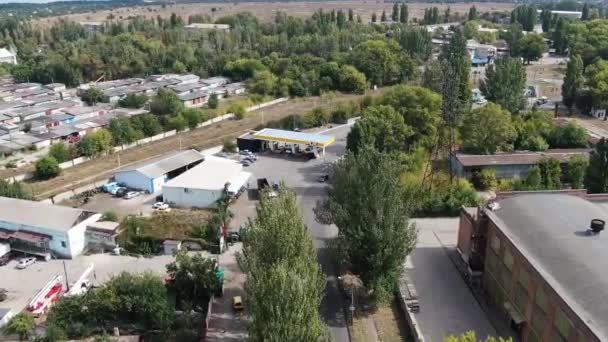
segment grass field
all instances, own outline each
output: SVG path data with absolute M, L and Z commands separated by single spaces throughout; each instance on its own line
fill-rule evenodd
M 196 14 L 207 14 L 214 20 L 220 17 L 240 12 L 251 12 L 262 21 L 270 21 L 277 12 L 285 12 L 290 15 L 298 17 L 307 17 L 320 8 L 327 11 L 343 9 L 345 10 L 352 9 L 366 21 L 370 20 L 372 13 L 380 14 L 384 9 L 390 15 L 393 4 L 389 2 L 356 0 L 352 1 L 297 2 L 262 2 L 250 3 L 246 2 L 232 3 L 211 3 L 177 4 L 162 6 L 143 6 L 77 14 L 73 14 L 39 19 L 34 22 L 40 25 L 49 25 L 64 19 L 80 22 L 85 21 L 106 21 L 111 14 L 115 20 L 124 20 L 137 16 L 143 16 L 153 19 L 159 16 L 166 18 L 174 13 L 187 20 L 188 16 Z M 508 3 L 496 3 L 488 2 L 478 3 L 472 2 L 464 3 L 449 4 L 452 13 L 466 13 L 471 6 L 475 5 L 479 11 L 510 11 L 515 5 Z M 437 6 L 441 12 L 448 6 L 443 4 L 413 3 L 408 2 L 410 17 L 422 17 L 425 7 Z

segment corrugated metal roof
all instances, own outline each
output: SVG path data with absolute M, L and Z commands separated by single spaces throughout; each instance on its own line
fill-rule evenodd
M 224 158 L 211 156 L 207 156 L 203 162 L 163 185 L 163 187 L 179 187 L 195 189 L 215 190 L 219 190 L 223 189 L 226 183 L 237 178 L 242 172 L 242 165 L 235 161 Z
M 172 171 L 190 164 L 203 160 L 204 156 L 195 150 L 186 150 L 170 156 L 163 156 L 159 158 L 124 168 L 116 172 L 137 171 L 150 178 L 157 178 Z
M 608 287 L 608 247 L 608 231 L 593 235 L 588 234 L 591 219 L 601 219 L 608 222 L 608 212 L 604 207 L 576 196 L 560 194 L 529 194 L 516 196 L 500 201 L 500 209 L 493 211 L 486 208 L 485 213 L 512 242 L 515 246 L 558 294 L 589 327 L 601 341 L 608 341 L 608 297 L 605 292 Z
M 11 224 L 24 225 L 45 228 L 58 231 L 69 231 L 73 226 L 94 214 L 93 212 L 40 202 L 10 198 L 0 197 L 0 227 L 10 229 L 12 227 L 4 227 L 2 222 L 7 222 Z
M 554 158 L 563 163 L 568 161 L 572 156 L 579 155 L 588 156 L 592 149 L 584 148 L 579 149 L 555 149 L 542 152 L 526 152 L 504 153 L 499 153 L 492 155 L 477 155 L 461 153 L 455 154 L 455 158 L 465 167 L 478 166 L 507 165 L 531 165 L 536 164 L 544 157 L 549 157 Z

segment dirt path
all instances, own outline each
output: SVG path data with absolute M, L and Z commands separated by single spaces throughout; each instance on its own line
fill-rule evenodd
M 267 122 L 283 118 L 289 115 L 303 115 L 316 107 L 321 106 L 328 109 L 333 108 L 338 103 L 354 99 L 360 98 L 360 95 L 349 95 L 343 94 L 331 99 L 322 99 L 316 96 L 305 99 L 295 99 L 273 106 L 250 112 L 246 118 L 237 121 L 231 120 L 222 122 L 206 127 L 183 133 L 154 142 L 120 152 L 121 167 L 161 155 L 179 149 L 181 144 L 183 150 L 195 145 L 199 148 L 206 148 L 223 144 L 227 140 L 232 140 L 246 131 L 257 127 Z M 40 181 L 32 180 L 27 182 L 36 198 L 41 199 L 51 197 L 59 193 L 74 189 L 93 182 L 109 178 L 115 170 L 119 168 L 117 154 L 112 154 L 64 170 L 60 176 L 46 181 Z M 374 96 L 384 91 L 382 89 L 368 94 Z

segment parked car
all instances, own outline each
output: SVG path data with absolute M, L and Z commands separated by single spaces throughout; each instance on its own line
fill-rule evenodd
M 7 290 L 3 288 L 0 288 L 0 302 L 2 302 L 6 300 L 8 296 L 7 294 Z
M 15 266 L 19 269 L 24 269 L 32 265 L 36 262 L 36 258 L 34 257 L 27 257 L 19 260 L 17 266 Z
M 241 160 L 240 163 L 244 166 L 246 167 L 251 165 L 251 162 L 247 160 Z
M 8 263 L 11 259 L 11 255 L 12 254 L 8 253 L 0 257 L 0 266 L 4 266 L 8 264 Z
M 546 96 L 543 96 L 539 97 L 536 101 L 536 105 L 543 105 L 548 103 L 548 98 Z
M 325 182 L 329 180 L 329 175 L 327 174 L 323 174 L 319 176 L 319 182 Z
M 232 300 L 232 306 L 234 311 L 237 312 L 243 311 L 244 309 L 243 301 L 241 296 L 234 296 Z
M 157 202 L 153 205 L 153 209 L 160 211 L 169 211 L 170 209 L 169 205 L 167 203 L 161 202 Z
M 253 153 L 251 151 L 247 150 L 241 150 L 239 153 L 239 154 L 244 155 L 252 155 Z
M 137 191 L 128 191 L 124 196 L 125 199 L 131 199 L 139 196 L 141 193 Z
M 126 187 L 120 187 L 116 189 L 114 195 L 116 197 L 124 197 L 128 190 Z

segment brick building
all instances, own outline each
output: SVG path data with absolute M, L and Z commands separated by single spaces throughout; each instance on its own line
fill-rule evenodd
M 469 275 L 480 282 L 488 299 L 501 314 L 503 318 L 519 335 L 523 342 L 550 341 L 568 341 L 577 342 L 608 341 L 608 232 L 594 233 L 590 228 L 591 219 L 608 220 L 608 203 L 596 201 L 597 197 L 586 196 L 580 192 L 529 192 L 497 200 L 498 205 L 479 209 L 465 208 L 461 209 L 458 249 L 469 268 Z

